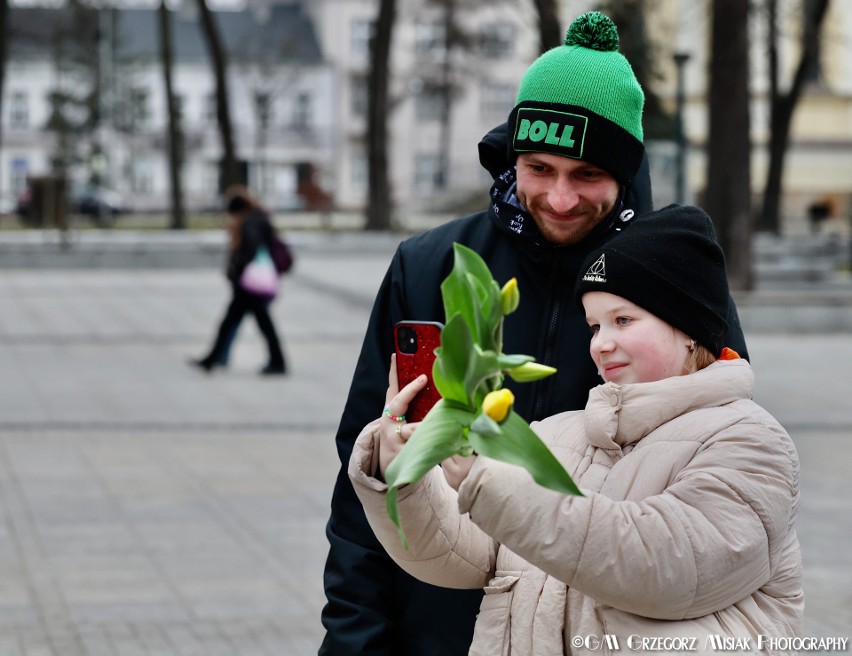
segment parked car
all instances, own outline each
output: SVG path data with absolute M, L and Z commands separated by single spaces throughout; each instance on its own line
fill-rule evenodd
M 117 216 L 125 211 L 123 200 L 119 193 L 103 187 L 88 185 L 84 186 L 72 186 L 69 198 L 70 211 L 94 218 L 100 224 L 112 224 Z
M 111 226 L 118 215 L 125 211 L 123 199 L 119 193 L 104 187 L 93 185 L 71 185 L 68 197 L 68 213 L 82 215 L 90 218 L 97 224 L 104 227 Z M 32 190 L 28 187 L 20 194 L 17 204 L 17 213 L 26 224 L 34 224 L 37 218 L 32 215 Z

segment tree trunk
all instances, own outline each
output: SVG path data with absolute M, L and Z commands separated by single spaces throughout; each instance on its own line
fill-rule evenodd
M 758 221 L 758 229 L 780 235 L 780 201 L 785 163 L 790 137 L 790 127 L 795 109 L 800 99 L 809 72 L 818 59 L 820 30 L 828 7 L 828 0 L 803 0 L 803 23 L 801 56 L 790 88 L 786 94 L 779 93 L 778 86 L 776 5 L 775 0 L 770 0 L 769 10 L 767 14 L 769 23 L 770 103 L 769 162 L 761 212 Z M 811 5 L 809 11 L 804 8 L 807 3 Z
M 456 42 L 457 27 L 455 23 L 455 10 L 456 0 L 443 0 L 444 6 L 444 59 L 442 63 L 440 84 L 441 104 L 440 132 L 439 141 L 439 158 L 437 186 L 441 189 L 446 189 L 448 180 L 452 179 L 450 167 L 451 131 L 452 107 L 454 94 L 452 57 Z
M 220 192 L 231 185 L 246 182 L 241 178 L 235 153 L 230 113 L 226 71 L 227 65 L 226 57 L 220 36 L 211 11 L 208 7 L 205 0 L 197 0 L 201 21 L 203 33 L 210 53 L 216 85 L 216 97 L 217 119 L 222 143 L 223 153 Z
M 752 230 L 750 204 L 750 152 L 748 28 L 748 3 L 738 0 L 713 0 L 709 101 L 708 173 L 705 208 L 714 221 L 720 242 L 726 254 L 729 281 L 732 289 L 749 290 L 753 284 L 751 257 Z
M 167 101 L 168 117 L 169 159 L 171 202 L 171 214 L 170 227 L 176 230 L 183 229 L 187 226 L 183 202 L 182 179 L 182 134 L 178 110 L 173 88 L 172 72 L 173 62 L 171 26 L 171 19 L 165 0 L 161 0 L 159 10 L 161 56 Z
M 556 0 L 533 0 L 538 14 L 539 48 L 540 54 L 563 43 L 564 35 L 562 32 L 556 9 Z
M 9 28 L 8 24 L 9 20 L 9 7 L 8 0 L 0 0 L 0 109 L 1 111 L 3 107 L 3 98 L 5 74 L 9 36 Z M 2 134 L 3 122 L 0 120 L 0 147 L 2 147 Z M 0 116 L 3 115 L 2 110 Z
M 389 179 L 388 147 L 389 73 L 389 55 L 396 10 L 396 0 L 380 0 L 379 11 L 374 34 L 371 39 L 370 55 L 371 61 L 369 81 L 367 141 L 368 161 L 368 197 L 365 228 L 369 230 L 388 230 L 391 226 L 392 203 Z

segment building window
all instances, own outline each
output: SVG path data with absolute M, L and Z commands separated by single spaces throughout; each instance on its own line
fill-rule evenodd
M 255 114 L 259 130 L 263 132 L 268 130 L 272 120 L 272 104 L 270 94 L 266 92 L 255 92 L 254 97 L 254 102 Z
M 149 90 L 142 88 L 136 88 L 131 90 L 131 122 L 133 127 L 137 129 L 145 129 L 150 127 L 151 119 L 150 97 Z
M 350 25 L 350 48 L 352 56 L 361 57 L 365 57 L 369 55 L 370 47 L 370 41 L 374 32 L 374 25 L 373 21 L 366 19 L 354 19 Z
M 440 158 L 437 154 L 431 153 L 420 153 L 415 155 L 414 166 L 414 187 L 421 192 L 430 192 L 443 187 L 443 173 L 440 169 Z
M 212 161 L 206 161 L 203 165 L 201 173 L 201 185 L 203 189 L 209 192 L 209 196 L 213 197 L 220 188 L 220 183 L 219 166 L 218 162 Z
M 366 154 L 361 150 L 353 153 L 351 160 L 351 174 L 350 178 L 353 189 L 358 192 L 366 191 L 368 184 L 368 160 Z
M 153 190 L 153 167 L 151 161 L 147 158 L 135 158 L 132 163 L 131 176 L 131 187 L 134 193 L 143 194 L 150 194 Z
M 179 126 L 184 123 L 186 102 L 185 96 L 177 94 L 174 95 L 175 109 Z
M 16 193 L 20 193 L 26 189 L 27 185 L 27 175 L 29 169 L 27 159 L 16 157 L 11 160 L 11 189 Z
M 295 100 L 293 118 L 293 127 L 305 129 L 310 127 L 312 120 L 312 115 L 313 107 L 312 98 L 309 93 L 303 92 L 298 94 Z
M 507 22 L 501 22 L 499 23 L 491 23 L 483 27 L 480 38 L 480 47 L 483 55 L 491 59 L 509 59 L 514 55 L 515 29 L 513 25 Z
M 217 105 L 215 93 L 210 93 L 206 95 L 203 112 L 203 121 L 208 125 L 217 123 Z
M 432 86 L 423 86 L 415 97 L 415 113 L 417 118 L 423 120 L 440 120 L 443 114 L 443 109 L 444 99 L 440 89 Z
M 350 90 L 351 112 L 353 116 L 362 118 L 367 116 L 369 92 L 367 78 L 363 76 L 356 76 L 351 79 Z
M 493 120 L 507 117 L 514 106 L 515 102 L 515 88 L 513 85 L 500 83 L 492 83 L 488 82 L 483 84 L 481 88 L 480 99 L 480 110 L 481 114 L 484 119 Z
M 446 49 L 446 42 L 445 29 L 443 23 L 433 22 L 418 22 L 415 26 L 415 50 L 416 54 L 422 57 L 427 57 L 433 60 L 442 60 Z
M 10 101 L 10 109 L 9 124 L 11 129 L 25 129 L 29 127 L 29 100 L 28 95 L 24 92 L 16 91 L 11 94 Z

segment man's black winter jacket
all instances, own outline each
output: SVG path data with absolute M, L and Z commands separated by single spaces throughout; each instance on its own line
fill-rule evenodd
M 335 486 L 327 535 L 331 546 L 325 572 L 327 604 L 321 617 L 327 631 L 320 655 L 451 656 L 467 654 L 482 590 L 446 590 L 417 581 L 394 565 L 374 536 L 348 478 L 347 468 L 354 440 L 363 427 L 380 414 L 384 404 L 394 324 L 402 320 L 444 321 L 440 284 L 453 267 L 452 243 L 459 242 L 481 254 L 500 285 L 516 276 L 521 296 L 520 308 L 504 320 L 504 350 L 508 353 L 524 353 L 558 369 L 555 375 L 534 383 L 514 384 L 507 380 L 516 397 L 514 409 L 529 421 L 585 406 L 589 389 L 601 383 L 589 353 L 590 332 L 572 292 L 581 266 L 589 252 L 631 223 L 621 221 L 622 212 L 631 209 L 638 213 L 651 209 L 647 162 L 622 205 L 581 244 L 557 247 L 544 243 L 534 230 L 514 231 L 511 216 L 520 210 L 504 202 L 500 177 L 510 168 L 505 158 L 505 135 L 500 127 L 480 144 L 481 163 L 497 178 L 489 210 L 456 220 L 402 242 L 379 289 L 336 440 L 342 466 Z M 733 303 L 730 346 L 745 356 L 745 346 Z

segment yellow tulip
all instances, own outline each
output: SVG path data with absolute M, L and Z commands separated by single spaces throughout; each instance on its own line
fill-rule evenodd
M 493 391 L 487 394 L 483 401 L 483 412 L 496 422 L 500 423 L 506 418 L 515 400 L 513 393 L 508 389 L 505 388 Z
M 505 316 L 515 311 L 519 307 L 520 296 L 517 279 L 513 277 L 502 288 L 501 293 L 502 311 Z

